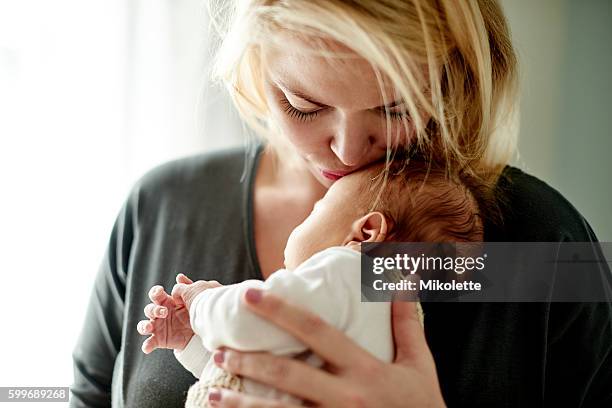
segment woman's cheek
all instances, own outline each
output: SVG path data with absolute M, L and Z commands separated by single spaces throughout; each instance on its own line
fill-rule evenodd
M 307 123 L 286 123 L 283 126 L 283 130 L 284 134 L 294 146 L 296 148 L 301 152 L 305 154 L 318 150 L 321 146 L 321 142 L 317 134 L 315 127 L 311 126 Z

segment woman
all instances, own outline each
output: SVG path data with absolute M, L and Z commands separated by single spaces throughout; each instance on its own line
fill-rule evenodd
M 282 265 L 282 251 L 290 231 L 306 217 L 313 205 L 336 179 L 383 157 L 390 159 L 395 149 L 416 143 L 451 171 L 461 169 L 479 178 L 499 198 L 502 223 L 492 216 L 485 228 L 486 241 L 596 241 L 589 224 L 559 193 L 541 181 L 507 165 L 514 152 L 516 139 L 510 130 L 516 97 L 516 63 L 504 17 L 496 1 L 475 0 L 335 1 L 250 0 L 238 2 L 216 61 L 216 74 L 223 79 L 244 120 L 266 141 L 256 145 L 245 166 L 243 148 L 177 160 L 153 169 L 134 186 L 116 222 L 104 262 L 97 277 L 83 332 L 74 351 L 75 373 L 71 406 L 180 407 L 194 378 L 179 366 L 169 350 L 158 350 L 146 358 L 139 350 L 143 340 L 135 330 L 144 307 L 156 297 L 147 298 L 146 290 L 157 283 L 170 288 L 178 271 L 194 279 L 215 280 L 225 284 L 252 278 L 264 279 Z M 215 359 L 227 370 L 274 386 L 320 406 L 379 406 L 383 407 L 432 406 L 604 406 L 612 404 L 611 307 L 604 303 L 524 303 L 424 304 L 425 330 L 420 329 L 412 302 L 393 304 L 393 322 L 396 358 L 393 364 L 382 364 L 321 320 L 272 296 L 254 292 L 249 303 L 253 310 L 296 336 L 327 361 L 326 370 L 317 370 L 295 361 L 265 354 L 218 350 Z M 210 395 L 219 407 L 278 407 L 276 403 L 221 390 Z M 245 167 L 246 182 L 238 183 Z M 154 317 L 149 306 L 144 314 Z

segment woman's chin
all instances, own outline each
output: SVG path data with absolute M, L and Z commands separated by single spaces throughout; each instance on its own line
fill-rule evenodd
M 317 180 L 327 189 L 329 189 L 335 181 L 327 179 L 323 177 L 317 177 Z

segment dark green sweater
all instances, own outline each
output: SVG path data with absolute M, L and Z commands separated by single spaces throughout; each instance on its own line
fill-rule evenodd
M 254 173 L 261 149 L 258 145 L 254 158 L 240 148 L 182 158 L 159 166 L 150 171 L 135 184 L 116 220 L 105 256 L 95 281 L 81 335 L 73 352 L 74 374 L 70 407 L 129 407 L 166 408 L 183 406 L 188 387 L 197 380 L 176 361 L 171 350 L 157 350 L 147 356 L 141 352 L 143 338 L 136 330 L 137 321 L 144 319 L 143 308 L 149 301 L 147 294 L 152 285 L 160 284 L 170 290 L 179 271 L 194 279 L 219 280 L 223 285 L 262 277 L 255 253 L 252 198 Z M 576 407 L 581 406 L 612 407 L 612 303 L 424 303 L 426 336 L 436 362 L 443 395 L 448 406 L 485 407 Z M 510 207 L 504 210 L 504 228 L 485 226 L 485 241 L 597 241 L 591 227 L 572 205 L 546 183 L 515 168 L 507 166 L 499 185 L 508 195 Z

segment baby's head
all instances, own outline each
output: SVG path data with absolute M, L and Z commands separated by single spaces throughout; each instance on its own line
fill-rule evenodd
M 384 177 L 384 162 L 371 165 L 364 169 L 341 178 L 333 184 L 323 198 L 316 203 L 310 215 L 292 231 L 285 249 L 285 268 L 293 269 L 316 253 L 332 246 L 353 246 L 362 242 L 462 242 L 483 241 L 483 228 L 477 201 L 472 190 L 457 176 L 449 176 L 443 168 L 414 157 L 404 169 L 402 163 L 392 161 L 384 187 L 380 187 Z

